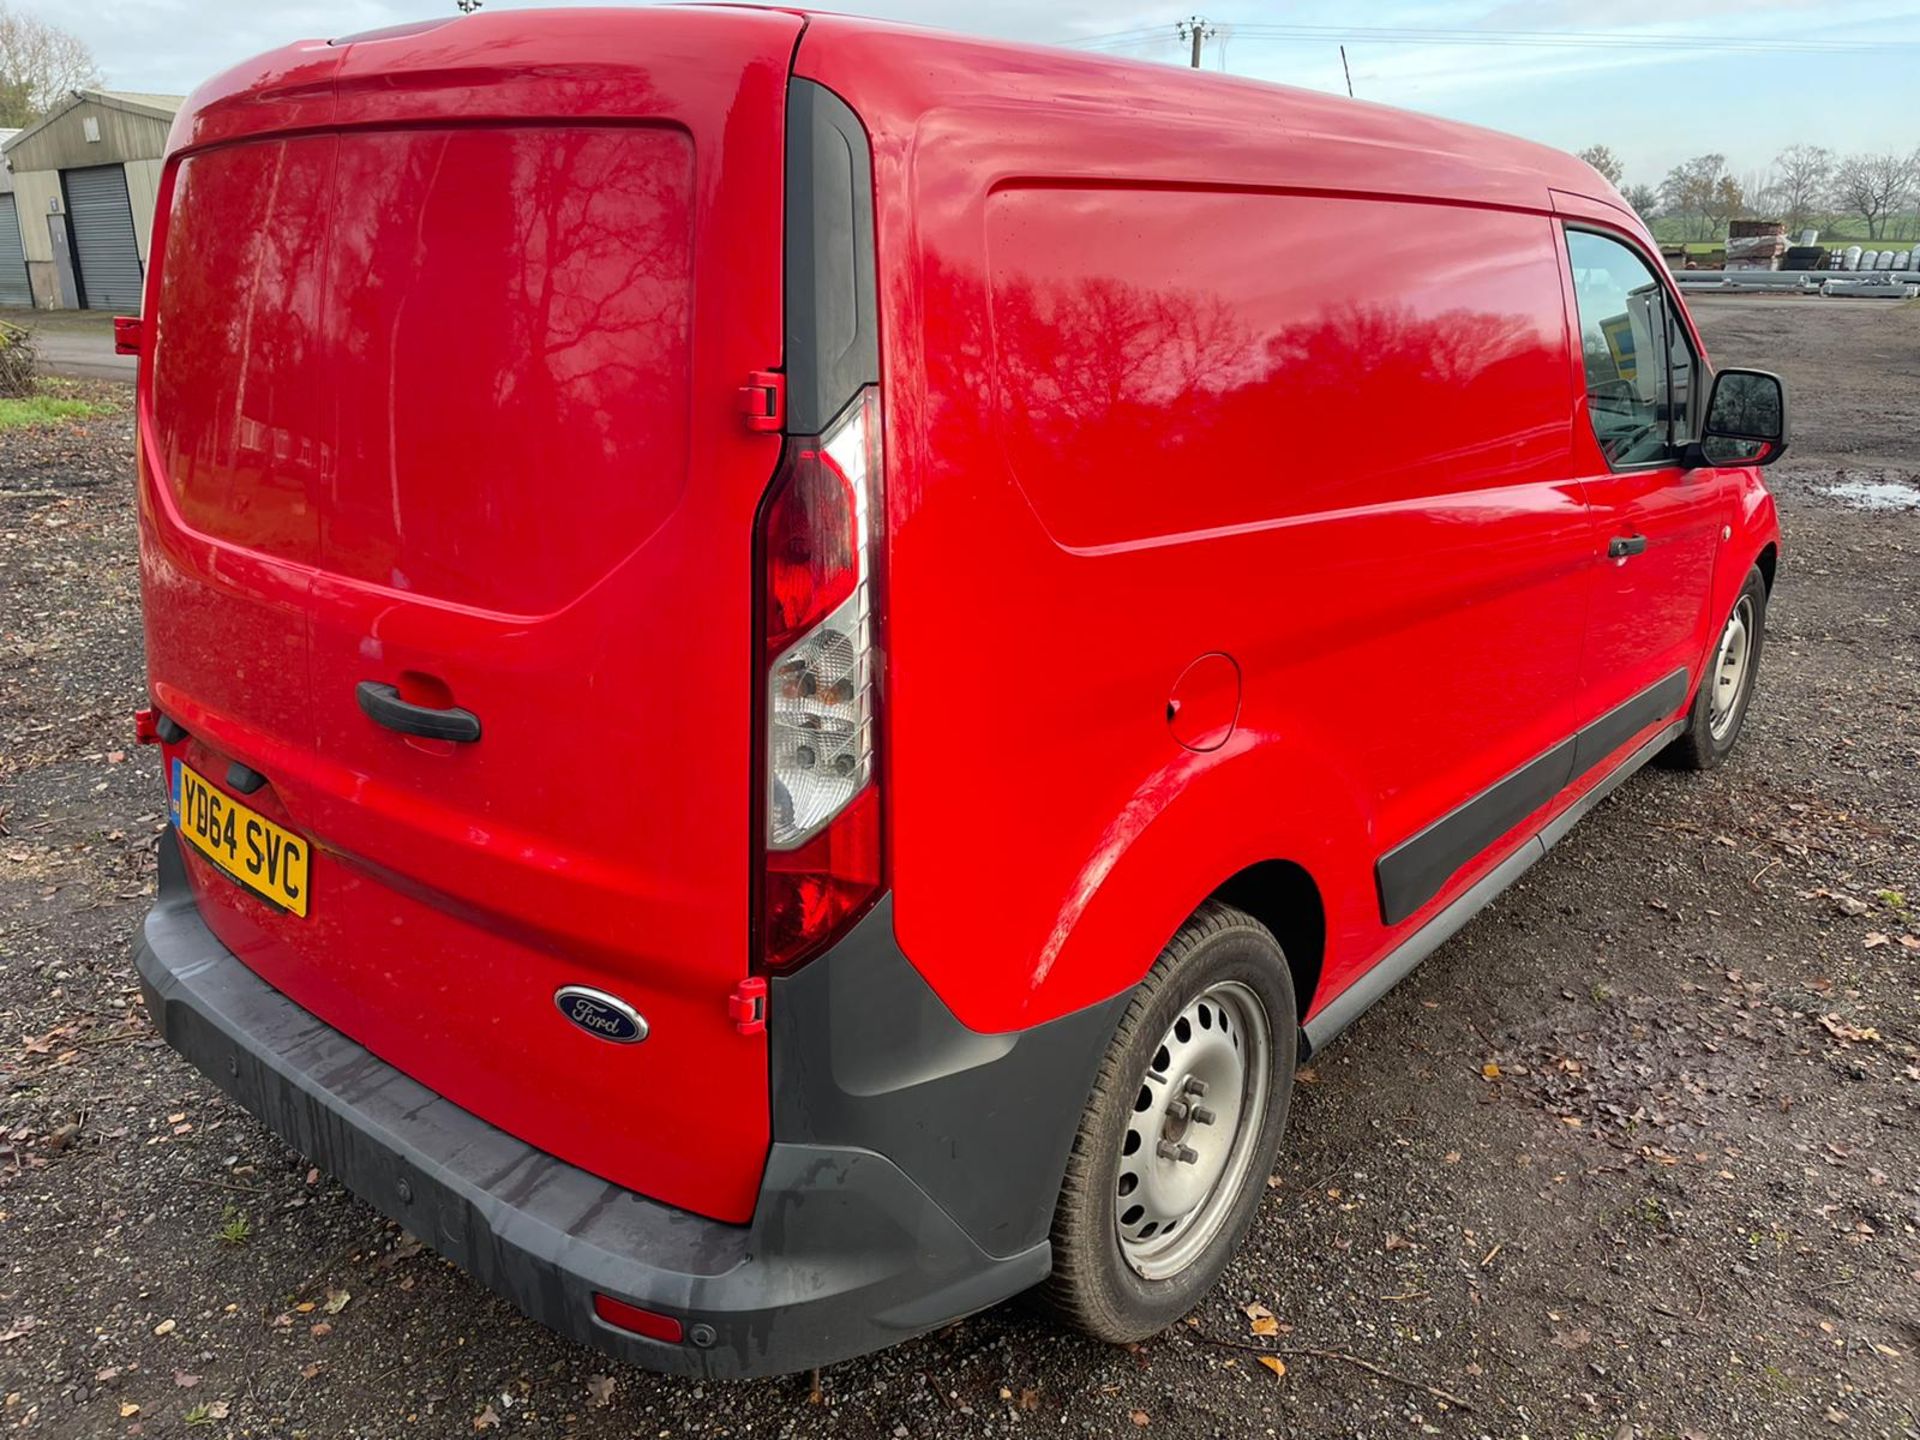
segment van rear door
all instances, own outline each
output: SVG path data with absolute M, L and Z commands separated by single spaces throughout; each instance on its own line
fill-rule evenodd
M 778 461 L 779 437 L 747 429 L 739 405 L 748 374 L 780 364 L 781 144 L 788 65 L 801 22 L 789 14 L 719 10 L 553 13 L 535 33 L 487 14 L 292 54 L 190 101 L 163 194 L 154 358 L 142 387 L 150 660 L 157 703 L 194 732 L 181 754 L 218 788 L 236 760 L 267 779 L 242 802 L 314 843 L 307 916 L 272 908 L 188 855 L 203 913 L 230 949 L 299 1004 L 450 1099 L 546 1151 L 645 1194 L 725 1220 L 749 1218 L 767 1146 L 766 1040 L 737 1030 L 727 1002 L 748 968 L 752 513 Z M 605 993 L 644 1017 L 645 1041 L 620 1044 L 568 1018 L 556 998 L 569 985 Z

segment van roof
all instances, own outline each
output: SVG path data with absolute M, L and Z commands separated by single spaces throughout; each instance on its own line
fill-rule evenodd
M 1050 46 L 984 38 L 853 16 L 805 10 L 810 25 L 801 50 L 801 71 L 806 74 L 810 52 L 859 93 L 847 96 L 871 125 L 875 100 L 904 102 L 923 113 L 1025 102 L 1129 116 L 1144 130 L 1160 123 L 1212 135 L 1205 157 L 1206 180 L 1379 192 L 1397 190 L 1432 198 L 1548 209 L 1550 188 L 1585 195 L 1632 214 L 1613 186 L 1582 160 L 1548 146 L 1473 125 L 1337 95 L 1224 74 Z M 1382 184 L 1382 171 L 1409 174 L 1401 160 L 1422 160 L 1417 185 Z M 828 52 L 856 51 L 860 66 L 829 59 Z
M 1108 141 L 1092 150 L 1133 177 L 1163 167 L 1166 181 L 1382 194 L 1539 210 L 1553 209 L 1550 189 L 1596 198 L 1637 224 L 1615 188 L 1583 161 L 1550 147 L 1463 123 L 1340 96 L 1206 71 L 793 7 L 720 4 L 674 8 L 706 10 L 718 27 L 747 21 L 754 12 L 794 15 L 806 21 L 795 72 L 822 82 L 851 103 L 872 132 L 912 142 L 925 120 L 1024 110 L 1029 119 L 1070 110 L 1106 126 Z M 544 54 L 602 37 L 595 56 L 616 69 L 662 11 L 642 8 L 490 11 L 293 46 L 248 62 L 208 82 L 187 102 L 188 124 L 176 128 L 173 148 L 296 122 L 255 106 L 215 121 L 194 112 L 223 110 L 228 99 L 309 96 L 348 51 L 364 54 L 368 68 L 451 69 L 521 51 Z

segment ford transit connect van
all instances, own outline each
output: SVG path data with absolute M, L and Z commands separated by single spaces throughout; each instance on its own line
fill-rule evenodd
M 1787 440 L 1780 383 L 1758 372 L 1714 371 L 1641 223 L 1593 170 L 1556 152 L 1458 125 L 1266 85 L 786 10 L 699 8 L 487 14 L 280 50 L 208 82 L 178 114 L 161 183 L 144 311 L 122 334 L 138 353 L 139 508 L 151 709 L 173 820 L 137 964 L 167 1040 L 291 1144 L 535 1318 L 643 1366 L 719 1376 L 791 1371 L 870 1350 L 1034 1288 L 1093 1335 L 1132 1340 L 1186 1313 L 1251 1225 L 1286 1122 L 1291 1074 L 1650 757 L 1710 769 L 1735 745 L 1754 686 L 1779 539 L 1759 469 Z

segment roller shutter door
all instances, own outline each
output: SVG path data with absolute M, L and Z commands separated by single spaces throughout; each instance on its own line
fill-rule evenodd
M 0 194 L 0 305 L 27 307 L 33 304 L 25 261 L 22 236 L 18 222 L 16 198 L 12 193 Z
M 124 170 L 119 164 L 62 171 L 83 307 L 91 309 L 112 309 L 136 313 L 141 303 L 142 275 Z

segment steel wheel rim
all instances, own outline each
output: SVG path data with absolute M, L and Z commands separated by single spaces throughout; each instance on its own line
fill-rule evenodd
M 1752 645 L 1753 605 L 1750 597 L 1744 595 L 1737 604 L 1720 639 L 1709 680 L 1712 687 L 1709 703 L 1709 731 L 1714 740 L 1724 740 L 1731 729 L 1748 681 Z
M 1144 1280 L 1166 1280 L 1188 1267 L 1222 1231 L 1252 1165 L 1267 1114 L 1272 1045 L 1270 1024 L 1260 998 L 1246 985 L 1228 980 L 1210 987 L 1183 1008 L 1163 1035 L 1142 1078 L 1120 1145 L 1115 1201 L 1116 1234 L 1125 1263 Z

